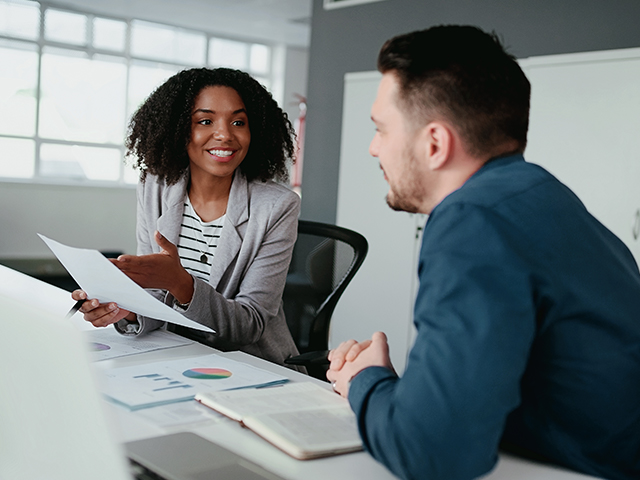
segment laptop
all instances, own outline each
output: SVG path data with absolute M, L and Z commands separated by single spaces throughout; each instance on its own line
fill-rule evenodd
M 81 332 L 68 321 L 0 292 L 0 385 L 0 478 L 16 480 L 45 478 L 49 480 L 131 480 L 135 478 L 177 480 L 231 479 L 264 480 L 281 480 L 278 476 L 217 444 L 192 433 L 178 433 L 121 444 L 116 441 L 100 394 Z

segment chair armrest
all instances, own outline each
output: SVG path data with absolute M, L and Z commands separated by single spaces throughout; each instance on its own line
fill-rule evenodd
M 319 351 L 309 352 L 285 359 L 283 363 L 290 365 L 300 365 L 304 366 L 315 365 L 328 365 L 329 363 L 328 356 L 329 350 Z

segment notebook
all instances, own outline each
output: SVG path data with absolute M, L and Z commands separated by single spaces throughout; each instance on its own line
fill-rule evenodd
M 0 381 L 2 385 L 0 399 L 0 477 L 15 480 L 43 478 L 59 480 L 132 480 L 144 468 L 167 480 L 236 479 L 260 479 L 279 480 L 278 476 L 218 445 L 192 433 L 180 433 L 136 441 L 122 445 L 116 441 L 105 408 L 104 400 L 100 397 L 85 342 L 79 331 L 63 318 L 0 293 Z

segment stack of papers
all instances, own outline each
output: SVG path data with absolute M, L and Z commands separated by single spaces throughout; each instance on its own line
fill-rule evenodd
M 164 349 L 187 345 L 194 343 L 193 341 L 164 330 L 156 330 L 142 336 L 128 336 L 118 333 L 113 327 L 90 330 L 83 332 L 88 342 L 90 357 L 93 361 L 99 361 Z
M 211 392 L 252 387 L 277 385 L 289 381 L 286 377 L 214 354 L 197 357 L 104 370 L 103 393 L 112 401 L 133 410 L 171 403 L 192 400 L 198 392 Z

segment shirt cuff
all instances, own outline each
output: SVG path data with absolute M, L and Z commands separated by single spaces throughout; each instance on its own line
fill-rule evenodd
M 114 324 L 115 329 L 121 334 L 131 336 L 139 335 L 138 334 L 140 331 L 140 324 L 137 322 L 130 322 L 125 319 L 122 319 Z
M 352 409 L 359 419 L 362 410 L 365 405 L 368 398 L 373 389 L 380 383 L 387 380 L 398 378 L 396 374 L 387 368 L 378 366 L 369 367 L 361 371 L 351 380 L 348 395 L 348 399 Z

